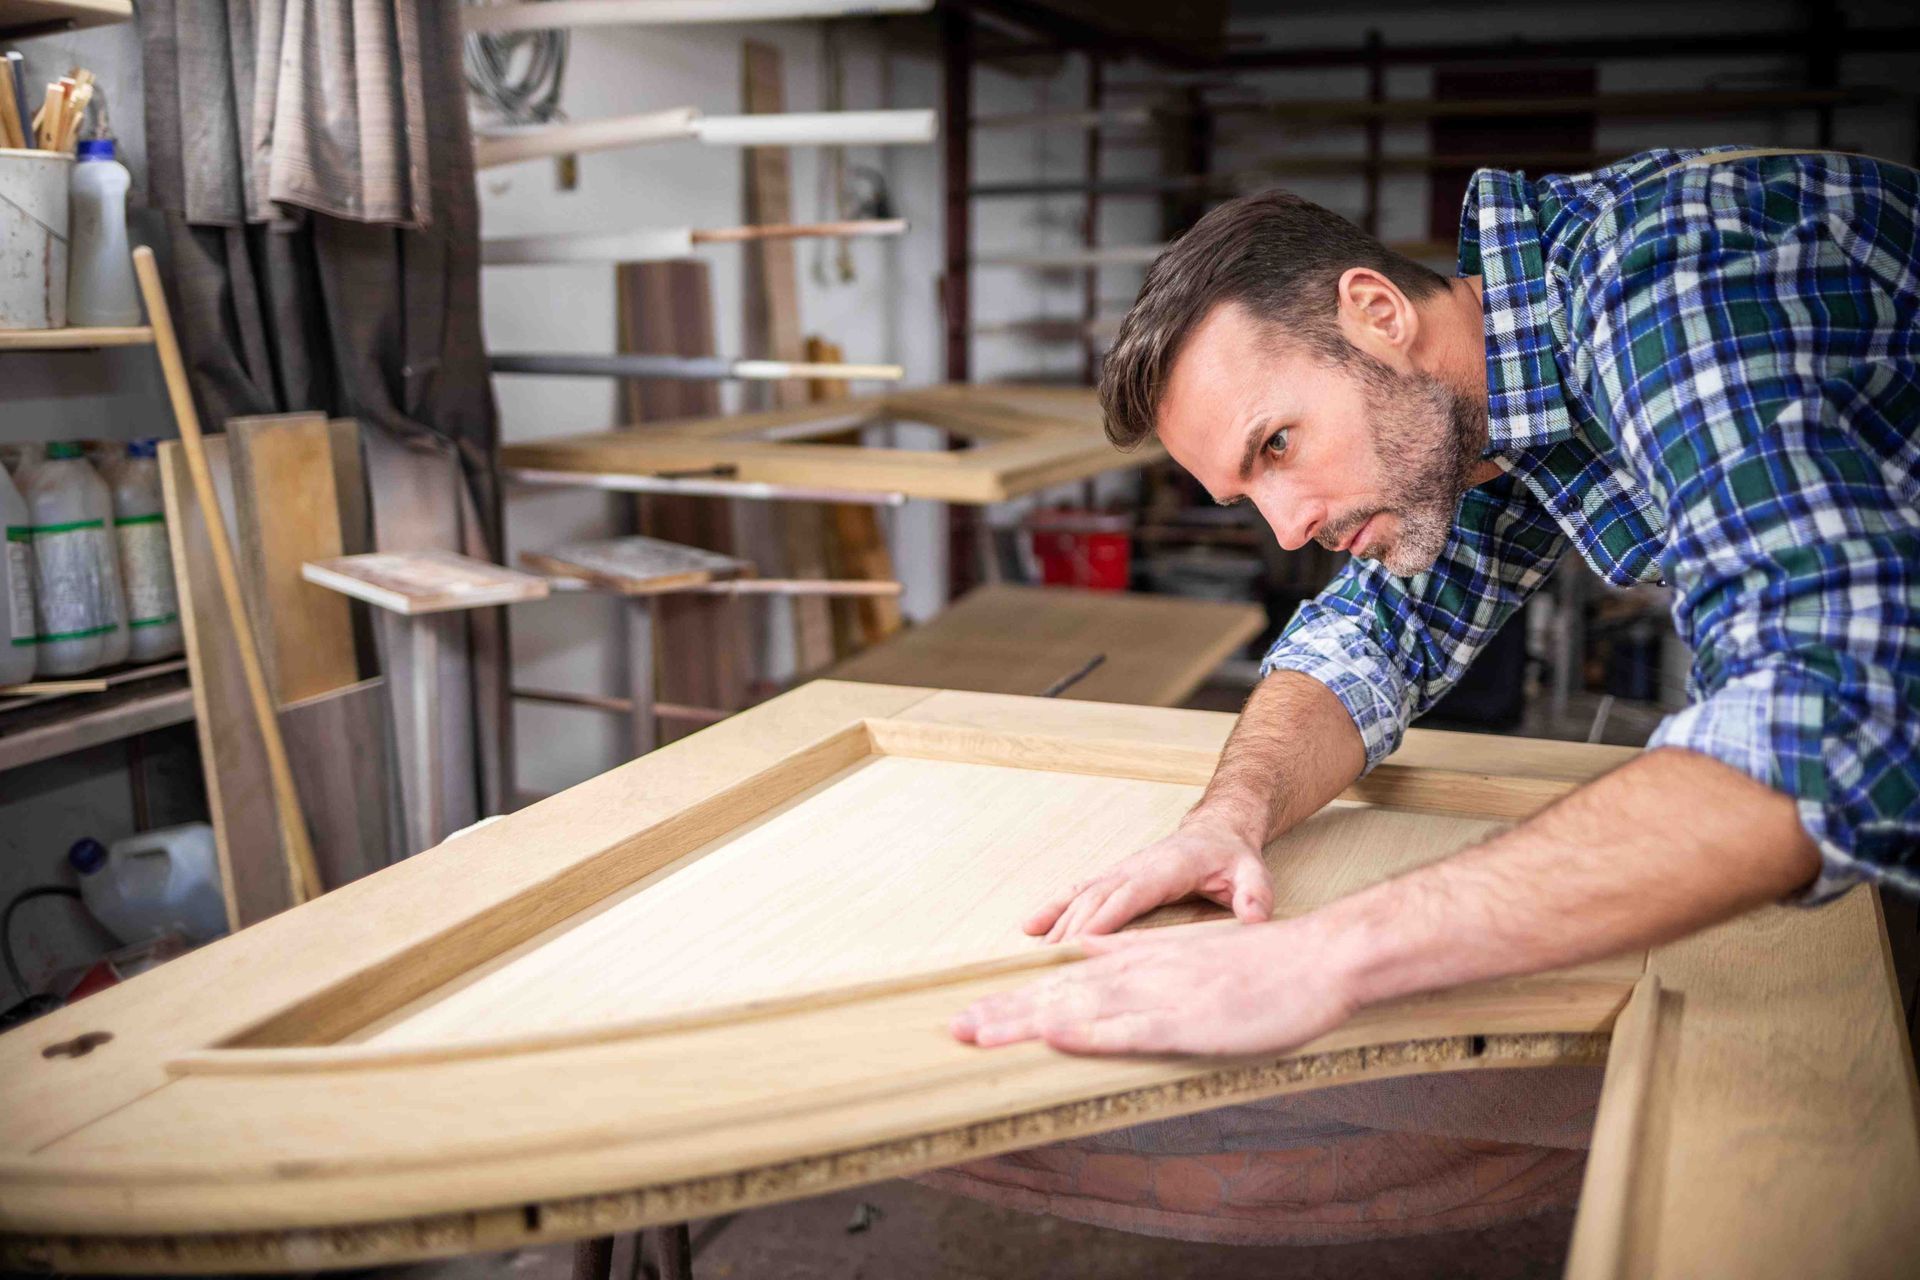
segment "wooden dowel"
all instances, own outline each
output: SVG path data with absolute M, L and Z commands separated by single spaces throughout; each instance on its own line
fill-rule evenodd
M 838 238 L 891 236 L 904 234 L 909 228 L 907 219 L 868 219 L 796 224 L 774 224 L 693 230 L 690 237 L 694 243 L 723 243 L 815 237 L 831 237 Z
M 932 143 L 938 136 L 938 117 L 933 109 L 894 109 L 865 111 L 763 113 L 731 116 L 700 116 L 693 123 L 700 142 L 710 145 L 747 146 L 790 146 L 813 145 L 856 146 Z
M 632 705 L 631 699 L 614 695 L 584 694 L 542 689 L 517 687 L 512 690 L 512 696 L 523 700 L 602 711 L 613 714 L 629 715 Z M 716 723 L 733 713 L 718 709 L 655 701 L 654 713 L 657 718 L 696 723 Z
M 475 141 L 475 167 L 486 168 L 535 157 L 585 153 L 657 141 L 692 138 L 697 109 L 687 107 L 652 113 L 557 125 L 546 125 L 478 134 Z
M 748 578 L 711 582 L 687 588 L 690 592 L 721 595 L 847 596 L 898 596 L 903 592 L 902 583 L 892 580 L 870 579 L 833 580 L 823 579 L 767 579 Z
M 486 168 L 536 157 L 585 153 L 661 141 L 696 139 L 709 145 L 754 146 L 923 144 L 935 140 L 938 130 L 936 113 L 929 109 L 795 113 L 734 116 L 702 116 L 696 108 L 679 108 L 667 111 L 589 121 L 499 129 L 480 134 L 475 141 L 475 167 Z
M 932 0 L 549 0 L 543 3 L 506 3 L 461 6 L 460 15 L 464 31 L 479 34 L 611 25 L 673 25 L 784 20 L 924 12 L 932 7 Z
M 621 232 L 493 238 L 482 241 L 482 262 L 489 266 L 573 262 L 622 262 L 665 261 L 687 257 L 697 244 L 718 244 L 817 237 L 851 238 L 901 235 L 909 228 L 905 219 L 878 219 L 800 224 L 786 224 L 698 229 L 676 228 L 638 228 Z
M 231 622 L 236 647 L 266 757 L 283 852 L 288 865 L 290 895 L 296 904 L 324 892 L 249 616 L 241 590 L 230 536 L 207 461 L 201 429 L 153 252 L 144 245 L 133 250 L 133 261 L 164 379 L 199 504 L 206 523 L 217 579 Z
M 765 360 L 731 360 L 721 357 L 684 357 L 638 354 L 497 353 L 490 358 L 492 372 L 558 376 L 653 377 L 657 378 L 778 380 L 792 378 L 838 378 L 873 381 L 896 381 L 904 378 L 904 368 L 897 365 L 830 364 Z
M 110 686 L 105 679 L 85 679 L 64 681 L 35 681 L 0 687 L 0 697 L 27 696 L 50 696 L 105 692 Z

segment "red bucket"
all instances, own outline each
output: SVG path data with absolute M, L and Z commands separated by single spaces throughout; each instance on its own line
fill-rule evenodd
M 1044 584 L 1124 592 L 1129 587 L 1131 568 L 1131 516 L 1079 510 L 1058 509 L 1033 513 L 1025 522 Z

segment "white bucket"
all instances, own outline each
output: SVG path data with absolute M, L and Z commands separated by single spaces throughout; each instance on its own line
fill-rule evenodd
M 69 196 L 73 157 L 69 154 L 37 150 L 0 149 L 0 329 L 40 329 L 65 327 L 68 280 Z

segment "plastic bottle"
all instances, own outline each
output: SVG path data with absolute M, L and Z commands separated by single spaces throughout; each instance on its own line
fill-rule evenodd
M 30 509 L 4 467 L 0 467 L 0 685 L 19 684 L 32 678 L 36 667 L 34 581 Z
M 133 944 L 174 932 L 193 942 L 205 942 L 228 931 L 213 831 L 207 823 L 193 823 L 134 835 L 105 845 L 91 837 L 76 842 L 68 852 L 69 863 L 79 875 L 82 898 L 89 912 L 124 944 Z
M 67 323 L 76 326 L 133 326 L 141 323 L 141 312 L 132 268 L 126 222 L 126 199 L 130 184 L 129 171 L 115 159 L 112 139 L 80 141 L 72 171 L 69 209 L 70 233 Z
M 112 500 L 106 486 L 82 455 L 77 443 L 59 442 L 48 445 L 46 460 L 31 472 L 25 495 L 32 515 L 38 631 L 36 649 L 38 674 L 45 676 L 74 675 L 125 658 L 128 640 L 113 528 Z
M 181 653 L 184 643 L 157 460 L 157 441 L 143 440 L 129 444 L 111 482 L 121 576 L 126 596 L 130 645 L 128 659 L 138 662 L 154 661 Z

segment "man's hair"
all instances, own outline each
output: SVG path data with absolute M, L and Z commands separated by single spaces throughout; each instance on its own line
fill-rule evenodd
M 1154 262 L 1104 361 L 1099 389 L 1107 436 L 1118 448 L 1131 449 L 1152 435 L 1173 364 L 1190 332 L 1220 303 L 1237 303 L 1272 330 L 1299 342 L 1330 363 L 1344 364 L 1358 354 L 1338 329 L 1337 284 L 1345 270 L 1362 266 L 1379 272 L 1416 302 L 1448 286 L 1445 277 L 1385 247 L 1379 240 L 1338 215 L 1290 193 L 1276 190 L 1235 198 L 1206 214 Z

